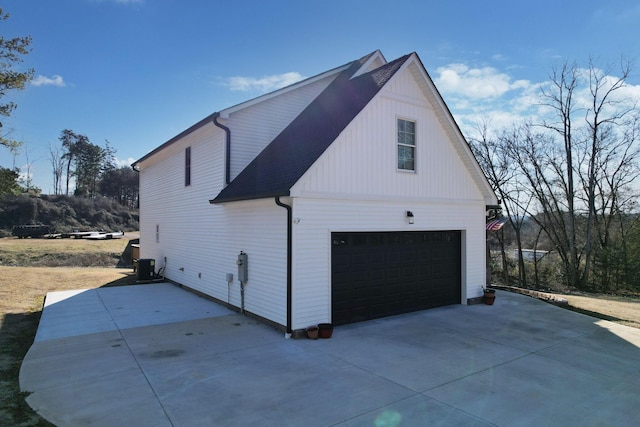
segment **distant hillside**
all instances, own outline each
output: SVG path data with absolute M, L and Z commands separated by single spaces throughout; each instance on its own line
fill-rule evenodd
M 25 195 L 15 196 L 4 195 L 0 199 L 0 237 L 11 235 L 12 228 L 17 225 L 32 224 L 41 224 L 50 225 L 55 233 L 59 233 L 77 230 L 135 231 L 139 229 L 139 215 L 137 210 L 132 210 L 106 198 L 89 199 L 70 196 L 59 196 L 43 195 L 38 197 Z

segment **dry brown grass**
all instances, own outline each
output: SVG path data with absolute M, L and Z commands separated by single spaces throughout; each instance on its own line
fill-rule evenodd
M 0 277 L 2 277 L 2 284 L 0 288 L 0 313 L 29 313 L 41 310 L 46 293 L 52 291 L 97 288 L 124 280 L 133 281 L 131 269 L 74 267 L 70 268 L 50 267 L 12 267 L 0 266 Z
M 0 265 L 11 266 L 39 267 L 50 266 L 55 267 L 59 266 L 72 267 L 107 267 L 116 265 L 127 245 L 130 239 L 139 237 L 139 233 L 126 233 L 125 238 L 119 239 L 97 240 L 75 239 L 28 239 L 6 238 L 0 239 Z
M 23 266 L 0 266 L 0 426 L 51 426 L 30 409 L 24 400 L 25 395 L 20 392 L 18 378 L 20 365 L 34 338 L 46 293 L 53 291 L 95 288 L 105 286 L 115 286 L 135 283 L 135 276 L 131 269 L 80 267 L 33 267 L 43 260 L 53 260 L 58 266 L 61 261 L 82 262 L 102 262 L 106 259 L 115 265 L 127 244 L 129 239 L 92 241 L 69 239 L 57 240 L 0 238 L 0 264 L 9 259 Z
M 127 244 L 129 238 L 115 239 L 97 240 L 75 239 L 71 238 L 67 239 L 35 239 L 29 238 L 25 239 L 11 238 L 4 238 L 0 240 L 0 250 L 9 253 L 27 253 L 37 255 L 45 253 L 60 252 L 70 253 L 89 252 L 93 253 L 106 252 L 122 252 Z
M 640 328 L 640 298 L 636 297 L 608 295 L 600 295 L 586 294 L 582 295 L 568 294 L 558 295 L 566 299 L 570 307 L 575 309 L 580 312 L 635 328 Z

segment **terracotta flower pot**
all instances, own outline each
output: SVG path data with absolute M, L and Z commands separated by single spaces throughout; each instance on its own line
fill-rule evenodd
M 322 323 L 318 325 L 319 331 L 319 337 L 322 338 L 329 338 L 332 336 L 333 330 L 333 325 L 328 323 Z
M 495 300 L 495 290 L 493 289 L 485 289 L 484 292 L 483 298 L 483 302 L 487 305 L 493 305 Z
M 309 326 L 311 327 L 307 327 L 306 330 L 307 336 L 309 339 L 316 340 L 318 337 L 319 328 L 316 326 Z

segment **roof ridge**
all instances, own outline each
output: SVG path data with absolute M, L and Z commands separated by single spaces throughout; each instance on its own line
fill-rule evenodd
M 384 72 L 393 70 L 393 72 L 398 71 L 394 69 L 399 65 L 403 64 L 413 53 L 411 53 L 402 56 L 390 62 L 385 63 L 379 67 L 366 72 L 354 77 L 354 79 L 369 75 L 370 76 L 376 75 Z

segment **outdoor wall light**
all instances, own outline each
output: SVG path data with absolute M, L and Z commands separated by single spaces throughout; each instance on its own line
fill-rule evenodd
M 414 222 L 414 215 L 412 211 L 406 211 L 406 216 L 409 224 L 413 224 Z

